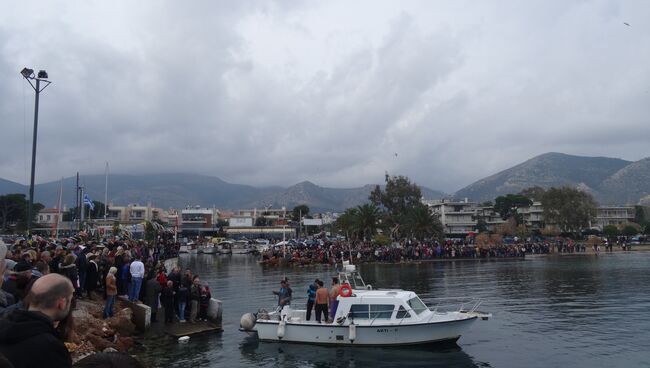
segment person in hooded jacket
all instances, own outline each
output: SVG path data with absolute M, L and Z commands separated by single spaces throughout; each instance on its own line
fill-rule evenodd
M 66 319 L 70 313 L 72 307 L 74 288 L 69 279 L 57 274 L 48 274 L 35 281 L 27 297 L 29 308 L 25 310 L 14 310 L 4 318 L 0 320 L 0 352 L 15 368 L 26 367 L 72 367 L 72 362 L 69 353 L 56 329 L 62 321 Z

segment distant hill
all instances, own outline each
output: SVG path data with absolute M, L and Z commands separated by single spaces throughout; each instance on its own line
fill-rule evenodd
M 477 201 L 494 200 L 497 196 L 519 192 L 523 189 L 534 186 L 539 186 L 544 188 L 564 186 L 577 187 L 589 192 L 602 204 L 628 204 L 636 203 L 644 196 L 650 194 L 650 160 L 646 159 L 636 162 L 632 162 L 620 159 L 603 157 L 587 157 L 575 156 L 559 153 L 547 153 L 533 158 L 513 167 L 478 181 L 456 192 L 453 196 L 459 198 L 467 197 Z
M 641 200 L 647 201 L 650 197 L 650 158 L 646 158 L 629 164 L 604 180 L 602 184 L 599 188 L 605 201 L 609 203 L 636 203 Z
M 262 199 L 251 203 L 248 207 L 253 207 L 260 208 L 270 204 L 274 207 L 280 207 L 293 208 L 293 206 L 304 203 L 308 204 L 310 208 L 321 209 L 332 209 L 343 210 L 347 208 L 354 207 L 367 202 L 370 193 L 375 187 L 375 185 L 366 185 L 362 187 L 346 189 L 337 189 L 321 187 L 314 184 L 308 181 L 304 181 L 279 192 L 269 194 Z M 445 193 L 424 187 L 420 187 L 424 198 L 441 198 L 447 196 Z
M 342 189 L 321 187 L 307 181 L 285 188 L 276 186 L 260 188 L 246 185 L 228 183 L 215 177 L 191 174 L 123 175 L 109 175 L 109 201 L 117 205 L 136 203 L 143 205 L 150 203 L 154 206 L 162 208 L 180 208 L 197 205 L 208 207 L 214 206 L 221 209 L 262 208 L 269 206 L 276 208 L 284 206 L 289 209 L 299 204 L 307 204 L 312 211 L 340 211 L 365 203 L 374 185 L 367 185 L 357 188 Z M 50 208 L 57 204 L 61 182 L 56 181 L 35 185 L 35 200 Z M 91 199 L 104 202 L 105 175 L 90 175 L 82 177 L 80 181 Z M 63 203 L 69 207 L 75 206 L 75 195 L 76 177 L 63 178 Z M 13 193 L 27 193 L 28 187 L 8 181 L 0 181 L 0 194 Z M 426 188 L 422 188 L 423 194 L 429 198 L 438 198 L 446 194 Z
M 29 186 L 24 186 L 24 185 L 0 178 L 0 194 L 17 193 L 21 193 L 28 194 L 29 188 Z
M 276 208 L 283 206 L 290 209 L 299 204 L 306 204 L 315 212 L 333 211 L 338 212 L 367 202 L 374 185 L 367 185 L 355 188 L 327 188 L 305 181 L 286 188 L 277 186 L 271 187 L 255 187 L 247 185 L 228 183 L 216 177 L 191 174 L 122 175 L 114 174 L 109 176 L 109 201 L 117 205 L 124 205 L 132 203 L 147 204 L 162 208 L 182 208 L 195 205 L 225 209 L 263 208 L 269 206 Z M 551 187 L 570 186 L 580 188 L 593 194 L 600 204 L 635 204 L 641 202 L 650 204 L 650 157 L 634 162 L 615 158 L 574 156 L 560 153 L 547 153 L 533 158 L 513 167 L 480 180 L 456 192 L 454 198 L 468 198 L 474 201 L 493 201 L 497 196 L 518 192 L 531 186 Z M 35 200 L 51 208 L 57 203 L 60 181 L 38 184 L 35 189 Z M 104 175 L 89 175 L 80 179 L 91 199 L 103 202 L 105 179 Z M 63 179 L 63 203 L 70 207 L 75 205 L 75 177 Z M 29 187 L 0 178 L 0 194 L 28 192 Z M 421 186 L 423 196 L 428 199 L 436 199 L 450 196 L 442 192 Z

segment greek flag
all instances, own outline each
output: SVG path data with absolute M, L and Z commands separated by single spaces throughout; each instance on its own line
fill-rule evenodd
M 84 194 L 84 204 L 88 205 L 90 209 L 90 210 L 94 210 L 94 205 L 92 201 L 90 199 L 87 194 Z

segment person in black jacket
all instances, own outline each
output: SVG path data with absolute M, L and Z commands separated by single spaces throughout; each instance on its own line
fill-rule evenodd
M 27 297 L 29 306 L 27 310 L 14 310 L 6 318 L 0 319 L 0 354 L 4 355 L 15 367 L 71 367 L 72 363 L 70 355 L 56 329 L 61 321 L 65 320 L 70 315 L 74 289 L 70 281 L 66 278 L 57 274 L 48 274 L 35 281 Z
M 86 275 L 85 286 L 87 293 L 88 298 L 92 300 L 92 295 L 91 293 L 95 291 L 97 287 L 99 276 L 99 268 L 96 262 L 96 255 L 91 255 L 87 257 L 88 263 L 87 261 Z
M 76 264 L 75 263 L 75 256 L 72 254 L 68 254 L 65 258 L 63 264 L 59 264 L 59 270 L 61 274 L 69 279 L 73 285 L 75 289 L 75 296 L 82 297 L 82 293 L 80 289 L 79 276 Z
M 161 290 L 161 294 L 160 299 L 165 312 L 165 323 L 173 323 L 174 319 L 174 298 L 175 292 L 173 286 L 173 281 L 167 281 L 166 286 Z

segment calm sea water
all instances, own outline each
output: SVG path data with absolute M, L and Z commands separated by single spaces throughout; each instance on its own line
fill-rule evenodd
M 400 288 L 416 291 L 425 302 L 438 298 L 473 296 L 486 299 L 480 310 L 492 312 L 493 318 L 487 321 L 477 321 L 454 347 L 372 348 L 345 348 L 279 343 L 259 343 L 238 330 L 241 314 L 263 307 L 270 308 L 277 302 L 271 291 L 277 289 L 280 279 L 285 276 L 290 279 L 296 307 L 305 303 L 307 285 L 316 278 L 328 280 L 335 271 L 325 266 L 285 269 L 261 267 L 255 257 L 241 256 L 183 255 L 180 260 L 181 264 L 192 269 L 210 284 L 214 297 L 223 300 L 223 333 L 194 337 L 186 344 L 179 344 L 167 336 L 149 340 L 139 356 L 151 367 L 369 367 L 585 367 L 650 367 L 650 253 L 625 253 L 534 258 L 523 260 L 432 262 L 392 265 L 388 264 L 362 265 L 361 270 L 366 282 L 382 288 Z

